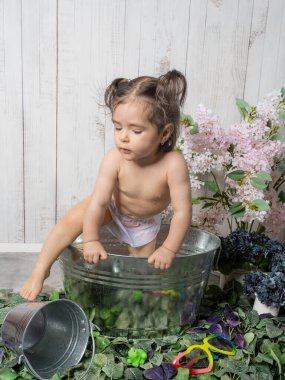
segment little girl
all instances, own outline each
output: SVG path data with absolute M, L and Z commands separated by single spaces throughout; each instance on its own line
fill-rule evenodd
M 50 268 L 65 247 L 69 245 L 83 230 L 84 258 L 87 262 L 92 263 L 107 259 L 108 255 L 100 241 L 100 228 L 104 223 L 109 231 L 121 241 L 128 244 L 130 255 L 148 257 L 148 262 L 158 269 L 164 270 L 169 268 L 183 241 L 191 220 L 191 192 L 187 166 L 182 155 L 174 150 L 179 129 L 180 107 L 183 104 L 186 92 L 186 80 L 182 73 L 173 70 L 157 78 L 145 76 L 130 80 L 119 78 L 114 80 L 105 91 L 105 103 L 111 111 L 114 128 L 114 137 L 115 147 L 108 151 L 102 160 L 92 195 L 69 210 L 53 229 L 46 240 L 33 271 L 20 291 L 21 296 L 29 300 L 34 300 L 41 290 L 45 279 L 49 274 Z M 171 202 L 173 214 L 168 235 L 162 245 L 156 249 L 156 238 L 161 222 L 161 213 Z

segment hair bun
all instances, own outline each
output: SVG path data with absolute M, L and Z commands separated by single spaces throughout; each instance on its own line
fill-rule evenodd
M 174 98 L 176 102 L 179 106 L 182 106 L 184 102 L 186 97 L 187 87 L 187 83 L 184 75 L 180 71 L 176 70 L 172 70 L 163 75 L 158 78 L 158 82 L 156 92 L 157 97 L 161 99 L 164 103 L 173 102 Z
M 129 79 L 121 78 L 115 78 L 107 88 L 105 92 L 105 103 L 111 110 L 113 107 L 113 102 L 116 96 L 119 95 L 118 92 L 122 84 L 129 85 L 130 81 Z

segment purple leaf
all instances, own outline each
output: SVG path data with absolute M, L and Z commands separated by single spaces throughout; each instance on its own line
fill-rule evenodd
M 154 351 L 148 351 L 147 354 L 147 360 L 150 361 L 153 357 L 154 355 Z
M 219 324 L 214 324 L 210 326 L 208 330 L 209 333 L 216 334 L 221 334 L 223 333 L 222 326 Z
M 194 327 L 202 327 L 204 324 L 204 322 L 200 320 L 199 322 L 198 320 Z
M 177 375 L 177 368 L 175 367 L 170 363 L 164 363 L 166 362 L 162 363 L 162 367 L 165 375 L 166 376 L 165 379 L 168 380 L 172 378 Z
M 209 317 L 207 321 L 208 323 L 212 323 L 214 324 L 218 323 L 221 319 L 219 316 L 215 315 L 214 315 L 210 317 Z
M 229 330 L 229 326 L 223 321 L 220 321 L 220 323 L 222 330 L 222 335 L 227 336 L 225 337 L 230 338 Z
M 247 345 L 246 346 L 246 342 L 243 335 L 241 334 L 237 334 L 234 340 L 234 344 L 239 348 L 245 349 Z
M 167 380 L 166 376 L 162 368 L 163 367 L 158 366 L 154 364 L 153 363 L 153 367 L 144 371 L 143 374 L 146 379 L 153 380 Z
M 240 319 L 238 313 L 234 312 L 227 304 L 224 309 L 224 316 L 227 322 L 230 327 L 235 327 L 240 324 Z

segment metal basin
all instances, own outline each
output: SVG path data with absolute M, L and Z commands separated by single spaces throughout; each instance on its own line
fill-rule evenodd
M 104 334 L 111 337 L 120 336 L 131 338 L 147 338 L 173 334 L 180 330 L 181 326 L 190 325 L 196 318 L 201 300 L 203 296 L 215 255 L 220 245 L 220 238 L 210 233 L 194 228 L 190 228 L 182 246 L 171 266 L 166 272 L 156 269 L 148 263 L 146 258 L 128 256 L 127 246 L 121 244 L 104 229 L 101 234 L 101 240 L 109 255 L 108 259 L 92 265 L 85 262 L 82 256 L 82 244 L 78 238 L 73 245 L 64 250 L 60 258 L 60 264 L 64 274 L 64 287 L 67 297 L 80 305 L 87 315 Z M 158 236 L 158 247 L 165 239 L 169 230 L 169 225 L 163 225 Z

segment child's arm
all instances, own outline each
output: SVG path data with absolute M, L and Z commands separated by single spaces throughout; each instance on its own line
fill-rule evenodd
M 174 213 L 172 218 L 168 235 L 162 246 L 157 249 L 149 258 L 148 262 L 156 267 L 156 268 L 165 269 L 169 268 L 173 259 L 181 246 L 191 222 L 191 218 L 192 214 L 191 210 L 192 206 L 191 199 L 191 189 L 188 171 L 186 163 L 182 155 L 178 153 L 173 152 L 168 163 L 167 174 L 169 190 L 170 190 L 171 203 L 173 208 Z
M 91 263 L 97 263 L 101 259 L 107 259 L 107 254 L 100 242 L 100 228 L 103 223 L 106 210 L 110 202 L 117 177 L 118 169 L 118 159 L 116 150 L 112 148 L 104 157 L 101 163 L 98 176 L 97 177 L 94 190 L 91 197 L 90 203 L 86 211 L 83 224 L 83 237 L 84 247 L 83 254 L 85 260 Z

